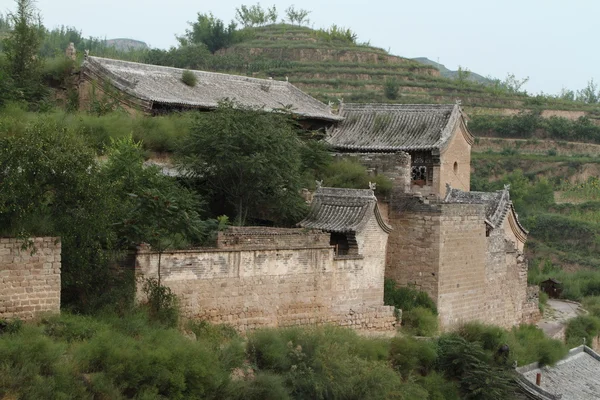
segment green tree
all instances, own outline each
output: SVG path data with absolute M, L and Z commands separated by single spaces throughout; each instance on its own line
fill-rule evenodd
M 460 86 L 465 86 L 467 83 L 471 75 L 471 71 L 469 69 L 461 67 L 460 65 L 457 72 L 457 76 L 456 78 L 459 83 Z
M 213 53 L 220 49 L 228 47 L 235 42 L 238 36 L 236 30 L 236 24 L 232 21 L 227 27 L 222 20 L 217 18 L 211 13 L 206 14 L 198 13 L 196 22 L 189 23 L 191 29 L 188 29 L 183 37 L 178 38 L 181 44 L 202 44 L 206 45 L 209 51 Z
M 42 28 L 40 18 L 32 0 L 17 0 L 17 11 L 8 14 L 8 19 L 12 28 L 10 34 L 3 42 L 3 50 L 6 58 L 8 73 L 13 80 L 18 98 L 27 101 L 37 101 L 43 96 L 44 92 L 41 82 L 41 70 L 42 62 L 38 55 L 40 49 Z
M 310 21 L 307 16 L 312 12 L 304 9 L 296 9 L 294 5 L 290 5 L 285 11 L 285 13 L 290 24 L 296 24 L 300 26 L 303 25 L 309 25 Z
M 215 111 L 199 115 L 190 130 L 190 134 L 183 142 L 178 152 L 182 171 L 187 171 L 189 175 L 206 183 L 210 189 L 211 196 L 230 205 L 235 213 L 237 224 L 243 225 L 249 217 L 268 217 L 280 221 L 292 220 L 297 221 L 304 211 L 304 205 L 299 195 L 301 170 L 301 142 L 296 133 L 296 128 L 289 114 L 269 112 L 259 109 L 247 108 L 231 102 L 222 102 Z
M 278 15 L 275 4 L 271 8 L 263 9 L 259 2 L 257 4 L 250 6 L 242 5 L 238 8 L 236 8 L 236 20 L 245 27 L 263 26 L 269 23 L 276 23 Z
M 592 78 L 588 83 L 586 87 L 582 89 L 577 91 L 577 101 L 583 102 L 587 104 L 594 104 L 600 102 L 600 93 L 598 90 L 598 86 Z

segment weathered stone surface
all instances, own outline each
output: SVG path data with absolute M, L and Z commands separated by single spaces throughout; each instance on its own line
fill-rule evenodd
M 17 318 L 25 320 L 34 318 L 42 313 L 58 313 L 60 309 L 60 293 L 61 287 L 60 274 L 61 264 L 60 260 L 61 246 L 59 238 L 42 237 L 33 239 L 33 247 L 23 249 L 23 241 L 12 238 L 0 238 L 0 318 L 7 319 Z
M 329 234 L 310 232 L 301 229 L 281 231 L 279 237 L 265 242 L 268 231 L 256 232 L 257 237 L 253 239 L 250 231 L 238 232 L 240 240 L 234 240 L 235 232 L 228 234 L 222 248 L 164 253 L 161 257 L 161 281 L 180 297 L 183 314 L 188 317 L 229 324 L 242 331 L 265 327 L 301 325 L 316 325 L 330 323 L 370 332 L 394 333 L 395 320 L 392 307 L 383 306 L 383 284 L 387 234 L 382 231 L 375 218 L 371 218 L 356 236 L 360 255 L 335 258 L 333 248 L 329 244 Z M 158 277 L 158 254 L 141 248 L 136 258 L 136 273 L 139 283 L 145 278 Z M 138 299 L 143 300 L 143 295 L 138 284 Z M 251 246 L 239 242 L 245 238 Z M 274 236 L 278 232 L 270 231 Z M 274 248 L 274 242 L 280 247 Z

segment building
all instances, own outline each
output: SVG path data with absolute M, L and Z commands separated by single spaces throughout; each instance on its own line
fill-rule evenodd
M 537 362 L 517 369 L 517 381 L 523 393 L 529 398 L 543 400 L 587 400 L 600 398 L 600 355 L 587 346 L 583 345 L 569 351 L 567 357 L 552 366 L 541 367 Z
M 353 158 L 365 165 L 372 174 L 383 174 L 392 180 L 394 186 L 390 197 L 383 200 L 384 218 L 392 227 L 388 240 L 386 267 L 386 277 L 394 279 L 401 285 L 411 284 L 427 292 L 437 305 L 441 329 L 451 329 L 465 322 L 475 320 L 507 327 L 536 320 L 538 313 L 536 288 L 527 287 L 527 264 L 522 252 L 528 233 L 519 222 L 510 198 L 509 188 L 492 193 L 470 192 L 470 151 L 474 141 L 459 105 L 428 105 L 342 104 L 340 114 L 345 120 L 328 130 L 326 138 L 338 157 Z
M 372 167 L 376 173 L 384 173 L 394 180 L 398 178 L 390 164 L 380 161 L 394 159 L 400 152 L 410 155 L 410 166 L 407 162 L 403 167 L 408 168 L 407 182 L 396 182 L 406 190 L 426 195 L 444 196 L 446 184 L 466 191 L 470 190 L 470 151 L 474 140 L 467 128 L 464 116 L 459 105 L 350 104 L 341 104 L 339 115 L 345 119 L 329 130 L 326 140 L 336 152 L 358 156 L 368 167 Z M 379 160 L 374 163 L 368 161 L 374 157 Z
M 161 283 L 169 287 L 179 297 L 183 314 L 188 317 L 229 324 L 242 331 L 265 327 L 330 324 L 351 327 L 360 331 L 377 332 L 393 335 L 395 331 L 394 307 L 383 305 L 384 274 L 387 239 L 390 228 L 381 218 L 373 190 L 321 188 L 316 192 L 309 216 L 299 224 L 302 228 L 291 229 L 258 227 L 233 227 L 219 235 L 217 248 L 165 252 L 161 255 L 159 268 L 159 254 L 146 247 L 139 250 L 136 259 L 136 273 L 138 285 L 138 299 L 144 299 L 142 288 L 145 278 L 157 278 L 160 270 Z
M 80 102 L 84 108 L 93 100 L 93 96 L 110 96 L 131 112 L 139 111 L 149 114 L 157 114 L 172 111 L 196 109 L 201 110 L 214 110 L 220 101 L 227 99 L 234 101 L 246 107 L 259 108 L 269 111 L 288 110 L 307 128 L 315 129 L 340 121 L 341 117 L 332 113 L 328 106 L 306 94 L 288 82 L 203 71 L 189 71 L 197 77 L 196 86 L 187 86 L 182 80 L 183 69 L 116 60 L 90 56 L 86 56 L 81 68 L 79 87 Z

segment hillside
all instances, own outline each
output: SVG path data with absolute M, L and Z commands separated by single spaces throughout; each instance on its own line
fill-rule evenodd
M 442 64 L 431 60 L 425 57 L 412 58 L 416 61 L 424 64 L 433 66 L 439 70 L 442 77 L 453 79 L 459 79 L 459 71 L 454 71 L 447 68 Z M 484 84 L 491 84 L 492 80 L 474 72 L 468 71 L 467 79 L 470 81 L 476 82 Z
M 276 24 L 260 27 L 243 29 L 244 38 L 241 42 L 219 51 L 217 55 L 242 57 L 247 61 L 243 68 L 229 68 L 229 72 L 246 74 L 289 81 L 320 100 L 336 102 L 341 99 L 347 102 L 451 103 L 459 99 L 466 108 L 484 109 L 483 113 L 492 110 L 549 109 L 556 110 L 580 110 L 589 111 L 595 108 L 588 105 L 548 96 L 533 97 L 512 88 L 503 87 L 499 81 L 490 82 L 477 74 L 471 73 L 472 79 L 455 79 L 456 73 L 426 59 L 409 59 L 393 55 L 382 49 L 338 35 L 333 35 L 326 30 L 315 30 L 307 27 L 284 24 Z

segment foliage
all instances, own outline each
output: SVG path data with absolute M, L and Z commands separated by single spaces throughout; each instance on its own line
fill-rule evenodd
M 329 327 L 306 329 L 295 328 L 276 330 L 263 330 L 253 333 L 248 339 L 248 350 L 250 362 L 256 365 L 259 371 L 265 371 L 281 375 L 292 397 L 300 399 L 317 399 L 340 398 L 358 399 L 363 398 L 385 398 L 399 392 L 402 388 L 400 377 L 389 368 L 384 361 L 380 361 L 361 351 L 362 344 L 368 343 L 368 339 L 360 338 L 352 331 Z
M 74 70 L 75 62 L 71 59 L 64 56 L 59 56 L 50 59 L 46 59 L 43 65 L 42 76 L 47 83 L 52 86 L 64 86 Z
M 226 27 L 224 22 L 216 17 L 211 13 L 206 14 L 198 13 L 196 21 L 188 24 L 192 28 L 187 30 L 184 36 L 178 38 L 182 45 L 193 44 L 197 45 L 202 43 L 213 54 L 220 49 L 228 47 L 236 42 L 240 38 L 233 21 Z
M 143 291 L 147 298 L 147 305 L 150 318 L 168 328 L 172 328 L 176 327 L 179 319 L 179 302 L 177 296 L 173 293 L 169 287 L 160 284 L 159 280 L 152 278 L 144 280 Z
M 600 318 L 595 316 L 585 315 L 581 315 L 568 321 L 565 336 L 566 343 L 570 347 L 575 347 L 584 344 L 584 340 L 586 345 L 591 346 L 593 339 L 600 335 Z
M 390 100 L 394 100 L 398 99 L 399 95 L 399 90 L 400 84 L 397 80 L 388 78 L 385 80 L 384 87 L 384 94 L 386 98 Z
M 600 92 L 597 85 L 592 78 L 588 83 L 586 87 L 582 89 L 577 91 L 577 100 L 587 104 L 592 104 L 600 102 Z
M 392 189 L 392 181 L 383 175 L 369 175 L 366 168 L 355 160 L 345 158 L 340 160 L 336 160 L 328 165 L 322 173 L 321 177 L 324 181 L 324 185 L 330 187 L 351 188 L 364 189 L 368 188 L 369 182 L 376 183 L 375 193 L 381 195 L 386 196 L 390 194 Z
M 384 284 L 384 304 L 394 306 L 403 311 L 409 311 L 419 307 L 428 309 L 436 315 L 437 311 L 435 304 L 426 292 L 418 290 L 415 286 L 410 285 L 405 287 L 398 287 L 396 282 L 392 279 L 386 278 Z
M 7 17 L 12 29 L 9 36 L 3 40 L 2 46 L 6 62 L 6 71 L 14 84 L 14 100 L 37 102 L 46 94 L 41 82 L 41 60 L 38 56 L 41 40 L 40 18 L 32 0 L 16 0 L 17 10 L 13 13 L 8 13 Z
M 303 25 L 309 25 L 310 21 L 307 16 L 312 12 L 304 9 L 296 9 L 294 5 L 290 5 L 285 11 L 285 14 L 288 20 L 292 25 L 296 24 L 300 26 Z
M 510 398 L 509 394 L 514 390 L 514 383 L 509 369 L 505 367 L 499 367 L 490 362 L 489 357 L 478 343 L 472 343 L 455 334 L 448 334 L 441 337 L 438 342 L 438 366 L 448 378 L 457 380 L 465 399 L 499 399 Z
M 341 27 L 333 23 L 329 28 L 325 29 L 320 29 L 314 33 L 319 38 L 329 42 L 339 42 L 351 44 L 356 44 L 357 39 L 358 35 L 349 28 Z
M 237 224 L 243 224 L 250 218 L 268 217 L 280 221 L 297 221 L 304 214 L 304 205 L 299 195 L 301 171 L 301 143 L 296 134 L 296 128 L 289 114 L 268 112 L 258 109 L 245 108 L 231 102 L 223 102 L 213 112 L 197 116 L 190 133 L 184 140 L 178 152 L 182 169 L 189 172 L 190 176 L 207 183 L 212 198 L 228 205 L 233 212 L 225 210 L 220 214 L 235 215 Z
M 402 317 L 402 326 L 409 332 L 417 336 L 434 336 L 438 331 L 438 324 L 437 315 L 428 308 L 421 307 L 417 307 L 407 311 L 403 310 Z
M 181 77 L 181 81 L 186 85 L 192 87 L 196 86 L 197 82 L 197 78 L 195 74 L 191 71 L 187 70 L 184 70 Z
M 257 4 L 249 6 L 243 5 L 236 9 L 236 20 L 245 27 L 249 27 L 262 26 L 267 24 L 276 22 L 278 16 L 275 4 L 271 8 L 263 9 L 259 2 Z
M 427 376 L 434 369 L 437 358 L 437 347 L 435 341 L 427 340 L 420 340 L 410 337 L 397 337 L 391 340 L 390 355 L 390 361 L 393 367 L 401 374 L 402 378 L 406 380 L 415 375 Z

